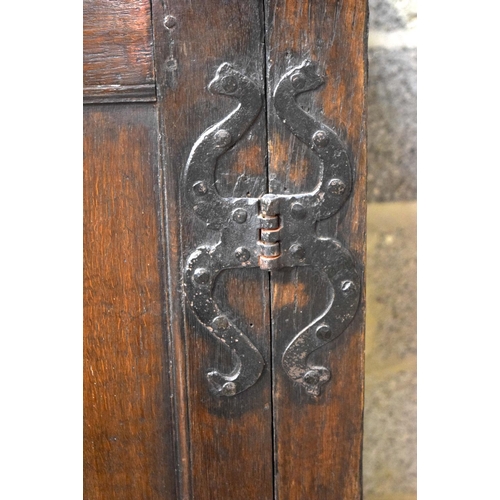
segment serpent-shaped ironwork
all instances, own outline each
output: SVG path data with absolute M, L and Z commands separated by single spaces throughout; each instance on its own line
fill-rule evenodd
M 315 214 L 315 220 L 325 219 L 336 213 L 343 205 L 351 192 L 352 184 L 352 171 L 346 149 L 335 132 L 331 129 L 311 116 L 297 104 L 296 98 L 299 94 L 319 88 L 324 82 L 324 77 L 319 74 L 316 65 L 307 59 L 304 63 L 288 71 L 279 81 L 274 92 L 274 106 L 279 117 L 296 137 L 306 144 L 320 160 L 319 184 L 313 193 L 305 194 L 309 209 Z
M 184 172 L 184 183 L 187 199 L 198 217 L 207 222 L 208 227 L 215 229 L 221 229 L 230 217 L 231 212 L 240 205 L 245 208 L 245 199 L 231 198 L 224 198 L 219 195 L 215 185 L 215 169 L 218 158 L 228 151 L 245 133 L 258 116 L 262 107 L 263 99 L 262 93 L 254 82 L 235 69 L 228 63 L 223 63 L 218 69 L 214 78 L 209 84 L 208 89 L 213 93 L 235 98 L 239 103 L 238 107 L 222 120 L 206 130 L 194 144 Z
M 352 172 L 346 149 L 334 131 L 305 112 L 296 101 L 297 95 L 317 88 L 324 83 L 324 78 L 318 73 L 316 65 L 308 60 L 284 74 L 274 91 L 274 106 L 278 115 L 288 128 L 320 158 L 320 181 L 314 191 L 300 196 L 288 196 L 290 211 L 286 226 L 287 230 L 282 237 L 282 247 L 292 249 L 302 242 L 310 242 L 308 251 L 299 265 L 312 266 L 328 278 L 331 286 L 329 305 L 324 313 L 295 336 L 283 353 L 282 365 L 289 377 L 300 384 L 312 395 L 318 395 L 322 385 L 330 379 L 330 371 L 327 367 L 309 365 L 307 359 L 312 352 L 338 337 L 353 319 L 358 306 L 360 291 L 360 281 L 353 258 L 348 250 L 335 238 L 318 238 L 314 226 L 316 221 L 330 217 L 342 207 L 350 193 L 352 186 Z M 287 216 L 287 210 L 282 201 L 280 208 Z M 282 267 L 294 264 L 283 259 Z
M 235 368 L 228 375 L 212 369 L 207 375 L 213 391 L 220 395 L 233 396 L 254 384 L 261 375 L 264 365 L 263 357 L 242 330 L 241 322 L 222 313 L 213 299 L 213 288 L 218 274 L 224 269 L 242 267 L 258 267 L 269 270 L 300 266 L 311 266 L 327 277 L 330 284 L 328 306 L 325 312 L 293 338 L 283 353 L 282 365 L 287 375 L 312 395 L 319 395 L 322 385 L 330 379 L 330 370 L 323 366 L 309 365 L 308 358 L 311 353 L 339 336 L 353 319 L 359 303 L 361 283 L 352 254 L 336 239 L 316 236 L 315 223 L 336 213 L 346 201 L 352 188 L 352 171 L 346 149 L 335 132 L 304 111 L 296 102 L 297 95 L 317 88 L 324 82 L 315 65 L 308 60 L 285 74 L 276 86 L 273 98 L 277 114 L 290 130 L 318 156 L 321 162 L 319 183 L 312 192 L 288 195 L 266 194 L 259 198 L 222 198 L 216 190 L 214 177 L 217 159 L 241 138 L 258 116 L 262 105 L 262 95 L 256 84 L 226 63 L 220 66 L 208 88 L 213 92 L 234 97 L 240 102 L 239 106 L 223 120 L 206 130 L 194 145 L 184 172 L 184 189 L 194 211 L 212 229 L 221 229 L 221 239 L 217 244 L 198 247 L 188 258 L 185 274 L 185 285 L 188 301 L 198 318 L 216 339 L 232 350 Z
M 231 350 L 235 367 L 230 373 L 224 374 L 215 369 L 209 370 L 207 377 L 213 391 L 218 395 L 233 396 L 253 385 L 261 375 L 264 365 L 262 355 L 240 328 L 223 313 L 215 302 L 212 293 L 216 278 L 222 270 L 246 266 L 258 267 L 258 252 L 254 252 L 253 259 L 242 261 L 232 253 L 228 253 L 225 249 L 255 245 L 256 232 L 252 237 L 247 227 L 258 214 L 258 198 L 222 198 L 215 187 L 215 169 L 218 158 L 237 142 L 254 122 L 262 107 L 262 93 L 254 82 L 236 70 L 229 63 L 223 63 L 208 86 L 211 92 L 232 97 L 239 101 L 239 106 L 225 118 L 205 131 L 193 146 L 184 173 L 184 191 L 195 213 L 213 229 L 222 229 L 221 240 L 217 245 L 200 247 L 188 258 L 185 275 L 185 287 L 188 300 L 198 318 L 216 339 Z M 246 225 L 238 221 L 238 213 L 244 213 Z

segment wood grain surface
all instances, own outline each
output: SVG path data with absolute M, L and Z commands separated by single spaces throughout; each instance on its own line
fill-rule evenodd
M 206 88 L 221 63 L 229 62 L 264 88 L 263 4 L 258 0 L 239 2 L 194 0 L 187 2 L 154 0 L 153 12 L 160 132 L 162 139 L 162 166 L 165 220 L 165 254 L 169 269 L 170 339 L 175 382 L 174 392 L 177 420 L 179 498 L 202 500 L 260 500 L 273 498 L 272 424 L 270 366 L 270 327 L 268 274 L 256 269 L 228 271 L 221 275 L 216 286 L 216 299 L 222 310 L 240 318 L 245 332 L 265 358 L 266 368 L 255 386 L 232 398 L 217 397 L 210 392 L 206 377 L 207 370 L 214 367 L 223 371 L 233 366 L 228 352 L 221 348 L 196 318 L 184 300 L 181 288 L 184 260 L 200 244 L 217 241 L 218 231 L 206 236 L 205 223 L 198 219 L 184 200 L 180 179 L 192 147 L 204 130 L 226 117 L 239 104 L 234 99 L 210 94 Z M 222 196 L 259 196 L 266 191 L 266 149 L 265 116 L 263 111 L 247 134 L 220 159 L 216 172 L 217 187 Z M 175 27 L 165 27 L 165 18 L 175 18 Z
M 150 0 L 83 0 L 83 19 L 84 25 L 83 42 L 84 76 L 84 103 L 142 101 L 154 101 L 156 96 L 153 60 L 153 47 Z
M 306 146 L 293 136 L 277 116 L 272 104 L 271 93 L 285 71 L 309 59 L 317 63 L 321 72 L 326 75 L 326 82 L 320 89 L 303 94 L 299 99 L 300 105 L 323 123 L 336 130 L 347 146 L 350 158 L 355 170 L 353 193 L 337 215 L 318 224 L 318 234 L 337 237 L 355 256 L 359 271 L 364 277 L 366 201 L 366 134 L 364 96 L 367 76 L 366 65 L 367 4 L 366 0 L 266 0 L 267 54 L 269 168 L 270 190 L 276 193 L 295 193 L 312 191 L 318 182 L 319 161 Z M 326 309 L 326 286 L 321 277 L 306 269 L 293 269 L 272 273 L 273 398 L 275 449 L 275 498 L 281 500 L 356 500 L 361 498 L 361 468 L 363 397 L 364 307 L 364 295 L 354 321 L 340 337 L 311 356 L 313 361 L 331 368 L 332 377 L 318 397 L 308 396 L 303 389 L 292 384 L 281 366 L 281 354 L 294 335 L 318 317 Z
M 84 407 L 84 462 L 85 498 L 89 500 L 160 499 L 175 498 L 175 488 L 170 399 L 162 309 L 159 257 L 159 230 L 157 220 L 157 117 L 152 105 L 124 105 L 86 106 L 84 110 Z

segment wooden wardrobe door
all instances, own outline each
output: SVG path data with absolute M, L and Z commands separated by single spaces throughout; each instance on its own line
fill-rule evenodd
M 294 335 L 321 315 L 328 305 L 327 286 L 324 277 L 310 268 L 298 267 L 272 273 L 273 416 L 275 447 L 276 498 L 282 500 L 301 500 L 306 498 L 340 500 L 361 498 L 361 465 L 363 414 L 364 292 L 363 285 L 358 309 L 351 323 L 339 337 L 311 354 L 309 364 L 323 366 L 332 372 L 318 397 L 307 395 L 303 387 L 291 383 L 282 366 L 282 354 Z M 352 254 L 362 284 L 364 280 L 366 224 L 366 131 L 364 98 L 367 75 L 366 35 L 367 29 L 367 2 L 356 0 L 333 1 L 267 0 L 267 83 L 273 90 L 286 71 L 308 59 L 318 64 L 318 72 L 324 76 L 324 83 L 315 90 L 302 94 L 298 99 L 302 108 L 320 122 L 336 132 L 346 148 L 353 174 L 352 192 L 336 214 L 318 223 L 317 235 L 334 238 Z M 273 193 L 298 193 L 312 191 L 318 183 L 320 173 L 318 156 L 294 135 L 278 116 L 273 104 L 273 96 L 268 92 L 268 134 L 270 187 Z
M 363 384 L 366 151 L 365 111 L 367 2 L 363 0 L 111 0 L 85 0 L 84 180 L 85 194 L 85 423 L 85 495 L 86 499 L 271 500 L 311 499 L 360 500 Z M 304 264 L 287 268 L 292 250 L 267 230 L 256 226 L 257 216 L 286 229 L 292 213 L 264 213 L 266 194 L 284 197 L 284 207 L 295 195 L 315 191 L 323 171 L 316 147 L 305 144 L 298 131 L 279 114 L 274 92 L 291 71 L 305 66 L 325 82 L 299 94 L 294 101 L 342 144 L 352 172 L 352 183 L 336 213 L 307 229 L 307 239 L 299 239 L 306 252 L 314 252 L 314 245 L 333 240 L 351 260 L 356 277 L 356 307 L 339 336 L 310 354 L 308 364 L 325 366 L 331 374 L 317 395 L 296 377 L 292 379 L 282 357 L 299 331 L 314 323 L 335 300 L 323 272 Z M 247 360 L 225 333 L 235 326 L 255 349 L 254 377 L 245 387 L 238 385 Z M 210 138 L 223 153 L 205 152 L 218 160 L 212 174 L 197 166 L 201 180 L 189 177 L 189 166 L 197 162 L 207 167 L 197 156 Z M 190 267 L 200 255 L 228 259 L 232 264 L 214 277 L 212 268 Z M 237 204 L 218 223 L 213 222 L 222 202 L 206 209 L 215 192 Z M 203 295 L 221 315 L 207 323 L 195 302 Z M 236 109 L 249 120 L 236 137 L 227 120 Z M 237 233 L 249 248 L 238 248 Z M 246 94 L 238 97 L 238 85 L 244 85 Z M 237 212 L 247 203 L 248 213 Z M 270 238 L 264 246 L 256 240 Z M 228 382 L 217 382 L 222 374 Z M 316 136 L 317 145 L 326 139 Z

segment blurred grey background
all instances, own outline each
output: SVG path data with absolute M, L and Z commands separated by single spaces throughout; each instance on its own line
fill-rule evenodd
M 416 500 L 416 217 L 417 76 L 416 72 L 417 50 L 416 46 L 417 9 L 416 0 L 370 0 L 369 70 L 368 101 L 368 199 L 366 376 L 363 472 L 364 500 Z

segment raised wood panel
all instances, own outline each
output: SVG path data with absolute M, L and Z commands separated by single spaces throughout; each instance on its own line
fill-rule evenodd
M 291 383 L 281 366 L 282 353 L 295 334 L 318 317 L 326 308 L 326 289 L 321 277 L 306 269 L 294 269 L 272 273 L 273 404 L 274 414 L 276 498 L 280 500 L 302 500 L 309 497 L 318 500 L 356 500 L 361 498 L 361 464 L 363 409 L 364 298 L 352 323 L 340 337 L 312 355 L 312 362 L 330 367 L 332 374 L 331 379 L 323 388 L 320 397 L 307 396 L 303 388 Z M 363 0 L 266 0 L 268 88 L 273 89 L 286 71 L 308 59 L 316 62 L 326 78 L 326 82 L 320 89 L 300 95 L 298 103 L 330 128 L 335 128 L 345 143 L 355 172 L 353 193 L 337 215 L 318 224 L 318 234 L 337 237 L 354 255 L 360 274 L 364 275 L 365 247 L 366 175 L 366 134 L 364 96 L 367 76 L 366 57 L 367 2 Z M 318 181 L 319 160 L 305 145 L 295 138 L 277 116 L 268 93 L 269 187 L 274 193 L 296 193 L 313 190 Z
M 142 101 L 154 101 L 156 95 L 154 73 L 150 0 L 84 0 L 83 7 L 84 32 L 83 36 L 84 54 L 84 73 L 83 78 L 84 103 Z
M 87 106 L 84 110 L 84 409 L 84 460 L 85 498 L 89 500 L 160 499 L 175 498 L 174 461 L 168 369 L 166 358 L 165 320 L 163 316 L 157 210 L 157 116 L 152 105 L 126 105 Z

